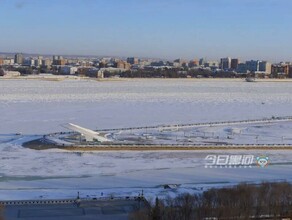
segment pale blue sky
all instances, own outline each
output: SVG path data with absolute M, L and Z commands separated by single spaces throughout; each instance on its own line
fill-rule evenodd
M 187 59 L 205 57 L 209 59 L 216 59 L 227 56 L 236 57 L 243 59 L 264 59 L 274 61 L 285 60 L 292 61 L 292 12 L 292 0 L 287 0 L 0 0 L 0 51 L 7 52 L 19 52 L 57 54 L 103 55 L 153 57 L 173 59 L 179 57 Z

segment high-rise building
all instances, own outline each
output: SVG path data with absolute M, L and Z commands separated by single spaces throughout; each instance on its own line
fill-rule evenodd
M 139 62 L 138 58 L 133 57 L 129 57 L 128 59 L 127 57 L 127 63 L 131 64 L 132 65 L 140 63 Z
M 259 71 L 263 72 L 267 72 L 265 73 L 269 74 L 271 73 L 271 63 L 270 63 L 266 61 L 260 61 L 259 64 Z
M 52 61 L 49 59 L 43 59 L 42 62 L 42 66 L 50 67 L 52 65 Z
M 37 66 L 42 66 L 43 60 L 39 58 L 37 59 L 35 59 L 34 65 Z
M 225 70 L 226 69 L 230 69 L 231 67 L 231 58 L 229 57 L 225 58 L 221 58 L 221 69 Z
M 201 58 L 199 61 L 199 65 L 201 66 L 205 64 L 205 62 L 206 62 L 204 58 Z
M 55 60 L 54 65 L 61 65 L 61 66 L 66 64 L 66 60 L 64 59 L 58 59 L 60 60 Z
M 65 65 L 67 61 L 65 59 L 64 60 L 62 56 L 55 56 L 57 55 L 53 56 L 53 65 Z
M 16 54 L 15 55 L 14 63 L 21 64 L 23 64 L 23 60 L 24 60 L 23 58 L 23 54 L 18 54 L 20 53 Z
M 252 60 L 250 61 L 246 61 L 247 70 L 251 72 L 255 72 L 259 71 L 259 65 L 260 61 L 256 60 Z
M 231 69 L 236 70 L 238 66 L 239 62 L 239 60 L 237 59 L 231 59 Z

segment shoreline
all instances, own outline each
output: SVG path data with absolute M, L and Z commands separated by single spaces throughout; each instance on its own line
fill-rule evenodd
M 188 81 L 188 82 L 192 81 L 199 82 L 205 81 L 216 82 L 224 81 L 235 82 L 246 82 L 244 78 L 95 78 L 87 77 L 60 75 L 55 75 L 41 76 L 43 75 L 38 76 L 32 75 L 33 76 L 28 76 L 6 77 L 0 77 L 0 81 L 3 80 L 31 80 L 50 81 L 54 81 L 54 82 L 66 80 L 79 80 L 92 81 L 103 82 L 122 81 L 120 82 L 127 81 Z M 251 83 L 270 82 L 292 82 L 292 78 L 287 78 L 285 79 L 256 79 L 256 81 Z
M 113 145 L 77 145 L 63 146 L 46 143 L 42 142 L 41 139 L 37 139 L 23 143 L 22 147 L 29 149 L 40 151 L 52 149 L 56 149 L 63 150 L 70 152 L 74 152 L 76 151 L 80 152 L 97 151 L 109 151 L 107 152 L 116 151 L 160 151 L 199 151 L 204 150 L 202 151 L 227 150 L 225 151 L 234 150 L 292 150 L 292 145 L 278 144 L 270 144 L 272 145 L 264 144 L 254 144 L 250 145 L 246 144 L 236 144 L 216 145 L 212 144 L 208 145 L 166 145 L 168 144 L 162 145 L 130 145 L 119 145 L 121 144 Z

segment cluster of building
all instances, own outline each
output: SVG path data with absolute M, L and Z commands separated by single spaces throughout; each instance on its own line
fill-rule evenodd
M 29 68 L 30 74 L 49 73 L 63 75 L 77 75 L 93 77 L 103 77 L 105 71 L 117 74 L 126 71 L 165 69 L 178 69 L 178 71 L 186 71 L 199 68 L 209 70 L 213 72 L 233 72 L 238 75 L 243 74 L 250 74 L 259 75 L 263 77 L 274 77 L 283 78 L 292 77 L 292 63 L 281 63 L 273 64 L 267 61 L 253 60 L 241 62 L 236 58 L 229 58 L 231 57 L 222 58 L 218 61 L 209 61 L 203 58 L 188 61 L 181 59 L 177 59 L 173 61 L 168 61 L 148 59 L 139 59 L 134 57 L 130 57 L 125 59 L 109 58 L 101 58 L 99 59 L 86 57 L 80 58 L 71 57 L 65 58 L 61 56 L 46 57 L 42 56 L 32 57 L 19 53 L 12 57 L 0 57 L 0 66 L 9 67 L 13 67 L 13 70 L 24 68 Z
M 285 63 L 282 62 L 277 64 L 273 64 L 267 61 L 256 60 L 252 60 L 244 62 L 240 62 L 239 59 L 233 59 L 229 57 L 225 58 L 221 58 L 220 67 L 222 70 L 229 71 L 234 71 L 237 73 L 241 74 L 245 74 L 252 73 L 256 75 L 263 75 L 268 77 L 271 75 L 274 77 L 292 77 L 292 63 L 289 62 Z

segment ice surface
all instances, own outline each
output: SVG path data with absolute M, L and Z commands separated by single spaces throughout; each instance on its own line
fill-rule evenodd
M 290 115 L 292 104 L 292 83 L 263 82 L 259 83 L 247 83 L 242 81 L 220 80 L 207 81 L 203 80 L 134 80 L 112 81 L 78 81 L 66 80 L 59 82 L 28 80 L 0 80 L 0 116 L 1 122 L 0 133 L 8 133 L 21 132 L 33 134 L 59 131 L 63 129 L 58 125 L 70 122 L 94 129 L 99 128 L 110 128 L 147 125 L 216 121 L 221 120 L 253 119 L 265 117 Z
M 180 192 L 185 191 L 195 192 L 203 187 L 207 187 L 244 181 L 258 182 L 264 180 L 284 180 L 291 181 L 292 177 L 291 173 L 292 151 L 232 151 L 228 154 L 241 154 L 268 155 L 271 159 L 271 164 L 266 168 L 231 169 L 227 168 L 217 169 L 204 169 L 204 158 L 209 154 L 226 154 L 222 151 L 210 152 L 199 151 L 195 152 L 91 152 L 84 153 L 56 150 L 36 151 L 22 148 L 21 143 L 27 139 L 36 138 L 35 133 L 40 135 L 65 130 L 59 125 L 70 122 L 93 129 L 184 123 L 252 119 L 276 116 L 291 116 L 292 102 L 292 83 L 271 82 L 249 83 L 237 80 L 133 80 L 111 81 L 67 80 L 55 82 L 51 81 L 25 80 L 0 80 L 0 199 L 65 196 L 74 196 L 79 189 L 85 195 L 98 195 L 101 191 L 118 194 L 137 194 L 143 187 L 148 195 Z M 212 128 L 199 128 L 198 132 L 217 133 L 223 136 L 233 132 L 237 140 L 246 141 L 236 133 L 241 132 L 242 136 L 257 132 L 266 137 L 267 142 L 282 142 L 281 135 L 290 138 L 291 124 L 286 123 L 262 127 L 252 127 L 244 125 Z M 165 190 L 160 186 L 167 183 L 182 184 L 176 192 Z M 262 141 L 253 137 L 246 140 Z M 15 135 L 20 132 L 24 135 Z

